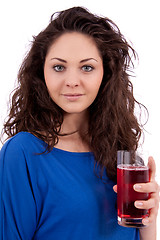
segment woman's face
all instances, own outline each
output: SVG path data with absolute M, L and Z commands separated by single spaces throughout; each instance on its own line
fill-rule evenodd
M 71 33 L 65 33 L 56 40 L 50 48 L 45 59 L 44 70 L 45 81 L 50 95 L 53 101 L 67 113 L 79 113 L 85 111 L 92 103 L 95 99 L 102 81 L 103 75 L 103 64 L 102 59 L 94 41 L 90 37 L 80 33 L 73 32 Z

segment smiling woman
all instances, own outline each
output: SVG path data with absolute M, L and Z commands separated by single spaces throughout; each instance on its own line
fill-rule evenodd
M 44 66 L 44 75 L 47 88 L 53 101 L 66 113 L 79 113 L 83 112 L 83 115 L 86 115 L 88 107 L 92 104 L 96 97 L 103 78 L 103 62 L 96 45 L 94 41 L 89 37 L 83 34 L 74 32 L 75 33 L 68 33 L 64 34 L 56 40 L 50 48 L 47 54 Z
M 9 140 L 3 145 L 0 156 L 0 239 L 11 240 L 36 240 L 53 239 L 60 240 L 64 239 L 75 240 L 118 240 L 140 240 L 155 240 L 156 226 L 156 217 L 158 209 L 158 186 L 155 181 L 155 167 L 154 160 L 150 158 L 149 163 L 151 182 L 145 185 L 141 183 L 141 192 L 150 193 L 150 199 L 141 204 L 141 208 L 150 209 L 150 214 L 148 218 L 143 220 L 143 224 L 150 226 L 141 230 L 130 228 L 125 228 L 117 224 L 116 193 L 116 156 L 118 150 L 136 150 L 138 145 L 142 130 L 142 126 L 134 114 L 136 104 L 140 105 L 133 96 L 133 87 L 129 79 L 129 73 L 131 62 L 130 53 L 136 56 L 135 52 L 125 39 L 116 25 L 111 20 L 93 14 L 84 8 L 74 7 L 53 15 L 48 26 L 33 39 L 32 46 L 22 64 L 18 74 L 18 86 L 14 92 L 8 118 L 4 126 L 4 131 L 8 136 Z M 134 205 L 138 208 L 137 200 Z

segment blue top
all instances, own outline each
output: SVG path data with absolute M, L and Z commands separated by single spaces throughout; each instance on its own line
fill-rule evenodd
M 138 229 L 122 227 L 117 224 L 116 195 L 113 190 L 113 182 L 103 175 L 108 184 L 104 184 L 102 180 L 95 175 L 94 170 L 94 159 L 93 154 L 89 152 L 81 153 L 70 152 L 54 148 L 50 153 L 38 154 L 43 152 L 46 146 L 44 142 L 28 132 L 21 132 L 6 142 L 0 153 L 0 240 L 7 240 L 83 240 L 135 240 L 139 240 L 139 233 Z

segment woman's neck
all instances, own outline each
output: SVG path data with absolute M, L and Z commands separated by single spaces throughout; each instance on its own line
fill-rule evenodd
M 64 114 L 64 118 L 61 128 L 61 132 L 59 133 L 63 134 L 67 134 L 81 131 L 87 131 L 88 129 L 88 113 L 86 112 L 81 112 L 83 113 L 75 114 L 70 114 L 66 113 Z
M 83 113 L 79 114 L 65 114 L 63 124 L 62 124 L 58 143 L 54 146 L 63 150 L 75 152 L 86 152 L 90 151 L 89 146 L 89 145 L 83 136 L 85 136 L 88 131 L 88 114 L 86 113 Z

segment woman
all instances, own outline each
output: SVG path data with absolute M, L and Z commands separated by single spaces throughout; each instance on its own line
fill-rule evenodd
M 75 7 L 52 16 L 50 24 L 34 38 L 30 51 L 23 62 L 18 75 L 19 85 L 12 98 L 12 104 L 7 122 L 4 125 L 4 131 L 10 139 L 6 142 L 1 151 L 0 160 L 0 186 L 1 198 L 0 203 L 1 207 L 0 214 L 0 239 L 36 239 L 40 240 L 61 239 L 93 239 L 97 240 L 104 239 L 140 239 L 156 239 L 156 217 L 158 209 L 158 186 L 155 180 L 155 164 L 153 158 L 149 157 L 149 164 L 151 175 L 151 182 L 147 184 L 141 184 L 137 191 L 147 192 L 151 193 L 149 200 L 138 205 L 138 201 L 134 202 L 136 207 L 150 209 L 150 216 L 142 222 L 148 227 L 140 230 L 122 227 L 117 224 L 116 195 L 116 152 L 120 149 L 136 149 L 142 130 L 134 114 L 134 109 L 136 101 L 133 96 L 133 88 L 129 78 L 129 68 L 131 61 L 129 50 L 135 55 L 134 51 L 125 40 L 118 28 L 111 20 L 93 15 L 83 8 Z

